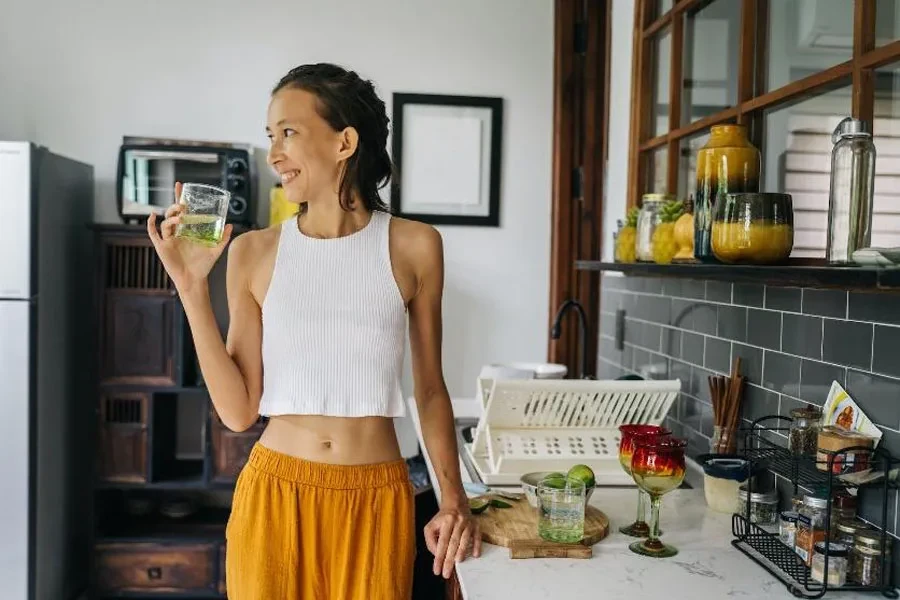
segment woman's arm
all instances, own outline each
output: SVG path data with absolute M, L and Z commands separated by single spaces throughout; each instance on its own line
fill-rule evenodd
M 475 556 L 479 556 L 481 541 L 477 524 L 472 518 L 460 476 L 459 459 L 451 402 L 443 377 L 441 352 L 442 336 L 442 300 L 444 277 L 443 248 L 440 234 L 430 226 L 419 226 L 411 240 L 410 255 L 415 262 L 417 289 L 409 304 L 411 357 L 414 377 L 414 391 L 425 444 L 441 490 L 441 504 L 439 512 L 426 528 L 426 541 L 435 558 L 434 572 L 449 577 L 455 562 L 464 559 L 472 544 Z

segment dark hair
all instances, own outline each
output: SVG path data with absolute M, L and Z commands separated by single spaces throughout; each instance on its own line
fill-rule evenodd
M 297 88 L 313 93 L 318 99 L 317 110 L 321 117 L 337 132 L 349 126 L 354 127 L 358 133 L 358 143 L 356 151 L 346 162 L 339 186 L 339 197 L 342 208 L 349 211 L 353 201 L 352 192 L 357 192 L 368 210 L 389 211 L 377 192 L 387 184 L 393 173 L 392 161 L 386 147 L 389 121 L 384 103 L 378 96 L 371 81 L 362 79 L 357 73 L 329 63 L 318 63 L 298 66 L 290 70 L 273 89 L 272 95 L 285 88 Z

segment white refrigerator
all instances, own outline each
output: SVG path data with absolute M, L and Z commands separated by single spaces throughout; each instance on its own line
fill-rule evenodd
M 0 142 L 0 597 L 4 600 L 69 600 L 84 591 L 88 579 L 91 531 L 91 440 L 95 414 L 91 399 L 92 373 L 91 242 L 89 226 L 93 217 L 93 168 L 28 142 Z

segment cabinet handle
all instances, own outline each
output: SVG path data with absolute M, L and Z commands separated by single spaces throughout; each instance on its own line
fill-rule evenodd
M 159 567 L 152 567 L 147 569 L 147 575 L 150 580 L 156 580 L 161 579 L 162 575 L 162 569 Z

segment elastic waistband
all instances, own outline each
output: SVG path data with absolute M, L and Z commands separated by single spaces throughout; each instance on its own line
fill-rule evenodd
M 379 487 L 400 482 L 409 482 L 408 466 L 403 459 L 387 462 L 359 465 L 344 465 L 316 462 L 288 455 L 268 448 L 258 442 L 252 447 L 247 464 L 254 469 L 279 478 L 305 485 L 335 489 L 354 489 Z

